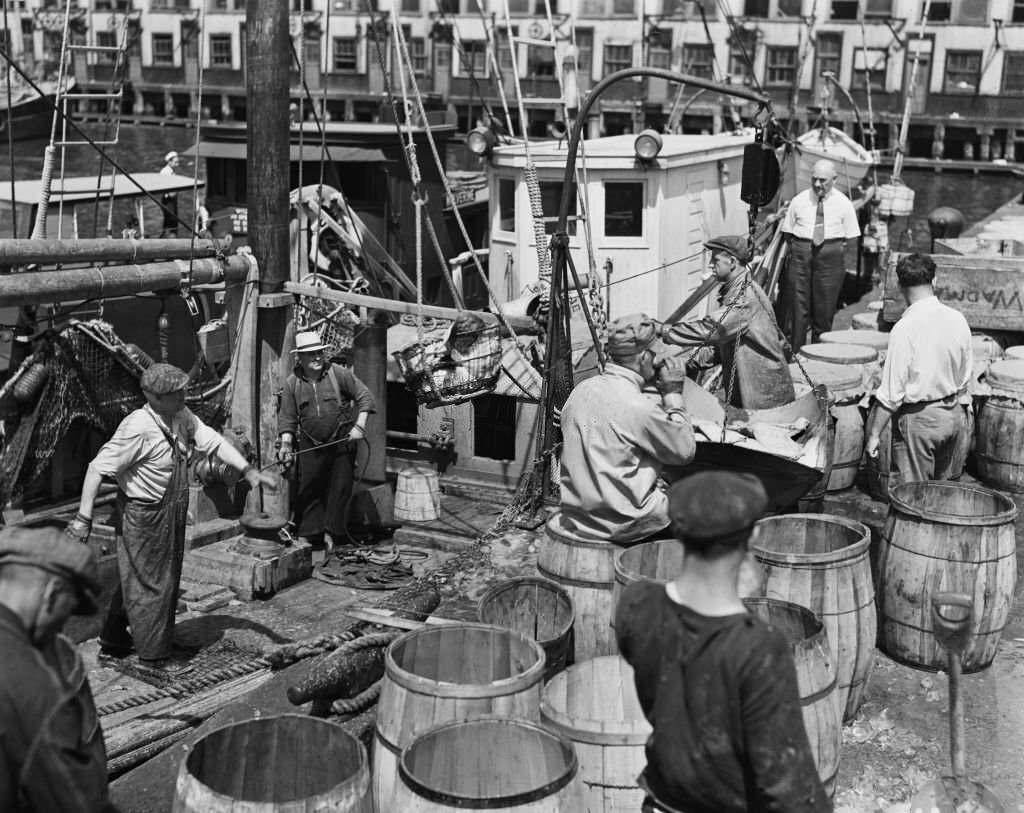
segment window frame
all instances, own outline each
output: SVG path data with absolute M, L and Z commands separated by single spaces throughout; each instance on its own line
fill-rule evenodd
M 175 55 L 174 38 L 173 33 L 167 32 L 152 32 L 150 44 L 151 50 L 151 65 L 156 66 L 173 67 L 175 64 Z M 166 59 L 161 58 L 161 48 L 156 47 L 158 42 L 162 44 L 166 43 L 168 46 L 166 55 Z
M 354 36 L 333 36 L 332 40 L 331 61 L 331 72 L 341 74 L 359 74 L 359 39 Z M 345 66 L 339 66 L 339 56 L 350 57 L 351 59 L 351 67 L 346 59 Z M 352 47 L 349 55 L 348 46 Z
M 709 79 L 714 79 L 715 50 L 712 43 L 684 43 L 681 52 L 681 72 L 691 75 Z M 695 63 L 686 58 L 695 51 L 702 51 L 706 56 L 708 61 L 696 63 L 699 69 L 695 72 L 691 66 Z
M 1024 96 L 1024 50 L 1020 51 L 1008 51 L 1004 52 L 1003 61 L 1003 66 L 1000 83 L 1000 91 L 1004 94 L 1008 94 L 1016 96 L 1020 95 Z M 1020 65 L 1019 75 L 1020 77 L 1020 88 L 1008 88 L 1006 80 L 1010 60 L 1015 57 L 1019 59 Z
M 796 82 L 799 59 L 799 50 L 797 46 L 767 46 L 766 53 L 764 75 L 764 85 L 771 88 L 790 87 Z M 782 55 L 787 55 L 790 59 L 789 64 L 781 65 L 773 63 L 773 58 Z M 773 78 L 773 71 L 777 74 L 782 71 L 785 75 L 781 78 Z
M 210 68 L 225 68 L 234 69 L 233 50 L 233 35 L 229 32 L 212 32 L 208 33 L 209 63 Z M 227 45 L 226 62 L 225 55 L 217 46 L 223 46 Z
M 563 187 L 563 180 L 539 180 L 539 191 L 541 199 L 541 209 L 544 219 L 543 225 L 546 235 L 553 236 L 557 228 L 558 205 Z M 577 222 L 579 193 L 577 185 L 574 181 L 570 189 L 570 202 L 566 227 L 566 232 L 569 237 L 574 237 L 577 233 Z
M 851 81 L 851 89 L 855 91 L 866 91 L 868 87 L 874 92 L 885 92 L 888 75 L 889 53 L 885 48 L 864 48 L 859 46 L 854 48 Z M 880 55 L 884 57 L 880 69 L 867 70 L 867 60 L 869 55 Z M 871 81 L 877 72 L 881 72 L 881 80 L 876 84 Z M 858 55 L 862 55 L 860 62 L 866 67 L 858 68 Z
M 606 41 L 602 43 L 602 76 L 606 77 L 620 70 L 633 67 L 634 48 L 632 43 L 625 44 Z M 628 60 L 624 59 L 610 59 L 610 49 L 615 49 L 621 52 L 622 57 L 628 55 Z M 610 65 L 615 65 L 616 67 L 610 69 Z
M 107 30 L 97 29 L 95 32 L 95 45 L 98 47 L 110 48 L 111 47 L 115 48 L 119 46 L 119 32 Z M 105 52 L 95 52 L 95 63 L 98 65 L 116 65 L 118 58 L 117 53 L 107 51 Z
M 514 234 L 516 230 L 517 217 L 516 206 L 516 179 L 512 177 L 500 177 L 496 178 L 498 205 L 496 209 L 497 231 L 507 234 Z M 510 217 L 505 217 L 505 195 L 509 193 L 511 209 Z M 505 228 L 505 224 L 510 224 L 510 228 Z
M 457 76 L 461 77 L 485 79 L 490 77 L 487 44 L 487 39 L 463 39 L 456 49 L 458 56 L 458 60 L 453 60 L 459 69 Z
M 630 180 L 607 180 L 602 182 L 603 207 L 602 220 L 602 233 L 606 242 L 623 243 L 643 242 L 646 238 L 647 226 L 646 210 L 647 194 L 647 185 L 644 179 L 638 178 Z M 639 189 L 639 219 L 630 222 L 636 223 L 639 228 L 639 233 L 631 234 L 616 234 L 609 231 L 608 225 L 609 205 L 609 187 L 634 187 Z
M 982 51 L 970 49 L 946 49 L 945 56 L 943 87 L 943 92 L 949 94 L 975 94 L 978 90 L 981 79 L 981 70 L 984 56 Z M 953 86 L 951 74 L 952 70 L 951 63 L 954 59 L 967 57 L 977 59 L 977 65 L 974 71 L 974 82 L 969 87 L 961 88 Z M 966 75 L 967 72 L 961 69 L 958 73 Z

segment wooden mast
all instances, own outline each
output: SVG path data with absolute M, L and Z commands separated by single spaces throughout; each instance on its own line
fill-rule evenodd
M 238 374 L 251 380 L 250 428 L 260 467 L 273 463 L 277 433 L 277 395 L 281 390 L 290 359 L 283 358 L 289 331 L 293 298 L 282 290 L 289 277 L 288 227 L 289 207 L 289 69 L 290 51 L 288 3 L 279 0 L 246 0 L 246 64 L 247 86 L 247 149 L 248 227 L 249 241 L 259 269 L 259 292 L 255 339 L 249 355 L 243 350 Z M 284 515 L 283 481 L 276 492 L 250 496 L 248 509 Z

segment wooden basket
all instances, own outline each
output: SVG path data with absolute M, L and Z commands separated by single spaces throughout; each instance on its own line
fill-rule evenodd
M 878 189 L 878 212 L 880 216 L 885 217 L 907 216 L 911 214 L 914 206 L 915 191 L 901 182 L 880 185 Z
M 470 345 L 458 355 L 458 361 L 451 359 L 446 342 L 436 341 L 429 344 L 416 343 L 393 353 L 408 389 L 415 393 L 418 402 L 431 408 L 462 403 L 494 390 L 501 368 L 502 347 L 496 324 L 478 331 Z

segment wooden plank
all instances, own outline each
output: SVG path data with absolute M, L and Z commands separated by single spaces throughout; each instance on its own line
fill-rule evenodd
M 287 292 L 297 295 L 316 297 L 346 304 L 397 313 L 416 315 L 420 312 L 424 316 L 449 320 L 454 320 L 460 313 L 458 309 L 426 304 L 419 306 L 414 303 L 351 293 L 322 287 L 292 282 L 287 282 L 284 287 Z M 506 316 L 506 320 L 517 333 L 538 333 L 537 323 L 530 317 Z M 489 324 L 497 323 L 498 317 L 493 313 L 469 310 Z
M 963 313 L 972 329 L 1024 330 L 1024 261 L 997 257 L 962 255 L 932 255 L 936 265 L 935 291 L 939 300 Z M 884 318 L 891 323 L 897 321 L 906 307 L 896 278 L 896 264 L 903 255 L 894 253 L 885 271 L 884 279 L 883 310 Z
M 354 619 L 371 623 L 407 630 L 418 630 L 426 626 L 443 625 L 456 625 L 464 622 L 456 620 L 430 616 L 426 622 L 422 622 L 409 619 L 396 615 L 394 611 L 371 608 L 351 607 L 346 607 L 343 613 Z

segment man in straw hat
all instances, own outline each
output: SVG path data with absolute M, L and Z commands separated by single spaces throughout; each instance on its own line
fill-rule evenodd
M 94 613 L 101 586 L 97 564 L 88 546 L 74 543 L 55 527 L 17 527 L 0 530 L 0 650 L 3 654 L 3 666 L 0 670 L 0 810 L 75 813 L 114 811 L 108 799 L 107 762 L 103 736 L 85 669 L 75 645 L 60 633 L 71 614 L 86 615 Z
M 631 545 L 665 530 L 669 523 L 667 498 L 660 477 L 665 467 L 690 463 L 696 450 L 692 428 L 681 399 L 686 372 L 681 360 L 664 356 L 668 349 L 658 338 L 660 325 L 648 316 L 639 314 L 617 319 L 610 323 L 606 347 L 608 362 L 604 372 L 575 386 L 562 408 L 561 503 L 564 522 L 580 536 Z M 663 397 L 660 405 L 642 393 L 645 386 L 656 383 Z
M 667 343 L 696 349 L 692 362 L 702 367 L 720 361 L 723 371 L 723 385 L 732 405 L 750 409 L 770 408 L 794 401 L 795 393 L 784 347 L 784 338 L 777 325 L 771 304 L 762 289 L 751 277 L 749 266 L 750 255 L 747 237 L 742 234 L 716 237 L 703 245 L 711 252 L 710 266 L 720 285 L 717 309 L 707 315 L 664 326 L 663 337 Z
M 189 458 L 196 451 L 217 457 L 240 472 L 252 488 L 275 486 L 275 478 L 254 468 L 232 444 L 194 415 L 184 404 L 189 375 L 173 365 L 157 362 L 144 371 L 140 384 L 147 404 L 129 414 L 90 463 L 85 477 L 78 515 L 68 526 L 67 534 L 84 542 L 90 534 L 95 499 L 104 477 L 116 479 L 123 534 L 117 551 L 120 584 L 113 598 L 100 636 L 101 654 L 121 658 L 136 651 L 142 667 L 180 672 L 184 666 L 174 662 L 173 631 L 185 546 Z
M 673 532 L 685 547 L 682 574 L 667 584 L 641 580 L 625 588 L 616 609 L 615 628 L 621 654 L 633 668 L 637 697 L 653 729 L 646 746 L 647 764 L 639 780 L 648 795 L 642 810 L 695 813 L 746 813 L 750 811 L 778 811 L 782 813 L 827 813 L 833 809 L 817 772 L 805 728 L 791 645 L 782 633 L 749 614 L 736 589 L 737 580 L 759 518 L 768 504 L 761 481 L 753 475 L 728 472 L 702 472 L 676 482 L 667 492 Z
M 285 465 L 291 465 L 294 459 L 297 470 L 292 483 L 292 510 L 298 536 L 315 539 L 321 535 L 329 552 L 347 533 L 348 508 L 351 501 L 358 442 L 366 438 L 366 425 L 370 414 L 376 411 L 375 400 L 366 385 L 346 366 L 331 363 L 325 352 L 329 349 L 314 331 L 301 331 L 296 334 L 294 353 L 296 357 L 295 371 L 285 380 L 278 418 L 279 440 L 279 460 Z

